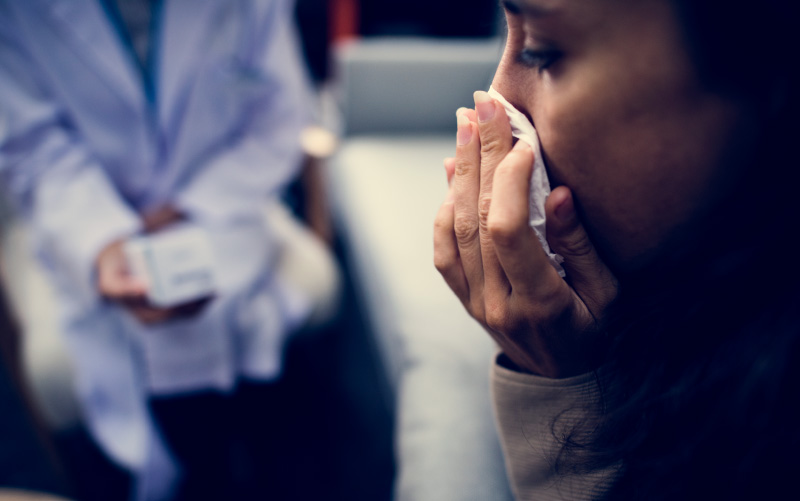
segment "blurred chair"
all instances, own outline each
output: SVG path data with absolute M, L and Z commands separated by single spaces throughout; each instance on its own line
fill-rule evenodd
M 16 320 L 9 310 L 4 287 L 0 283 L 0 410 L 0 499 L 5 499 L 18 491 L 7 490 L 12 488 L 63 494 L 67 492 L 67 484 L 48 434 L 45 430 L 39 413 L 32 401 L 29 385 L 23 373 L 19 331 Z M 0 213 L 0 228 L 4 227 L 4 219 Z
M 502 500 L 511 499 L 489 401 L 488 367 L 495 348 L 487 334 L 470 318 L 433 267 L 432 230 L 434 216 L 446 193 L 446 179 L 441 159 L 455 154 L 456 108 L 473 105 L 472 91 L 488 88 L 503 49 L 501 40 L 463 41 L 406 38 L 366 39 L 348 42 L 335 49 L 336 92 L 343 116 L 343 141 L 331 164 L 329 173 L 336 219 L 345 241 L 358 293 L 365 306 L 377 353 L 386 368 L 386 396 L 396 408 L 397 421 L 395 442 L 398 471 L 395 487 L 395 499 L 412 501 L 482 499 Z
M 33 402 L 48 428 L 53 431 L 61 431 L 71 429 L 80 422 L 80 413 L 73 384 L 74 378 L 72 364 L 59 330 L 55 297 L 40 265 L 35 259 L 29 234 L 19 220 L 9 218 L 3 232 L 0 253 L 2 257 L 2 279 L 5 285 L 11 309 L 18 320 L 21 330 L 21 363 L 23 375 L 30 386 Z

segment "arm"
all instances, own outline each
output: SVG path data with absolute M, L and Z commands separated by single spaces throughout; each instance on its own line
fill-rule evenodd
M 435 265 L 471 315 L 479 321 L 503 351 L 491 373 L 494 405 L 512 487 L 518 499 L 590 499 L 602 494 L 613 472 L 571 473 L 560 460 L 565 434 L 579 432 L 578 440 L 586 442 L 602 410 L 599 390 L 593 372 L 602 360 L 607 341 L 602 329 L 604 317 L 618 290 L 617 281 L 598 256 L 576 214 L 571 192 L 565 185 L 554 189 L 545 204 L 548 241 L 555 252 L 563 256 L 567 279 L 562 279 L 549 261 L 533 229 L 529 225 L 529 200 L 533 150 L 521 140 L 514 146 L 508 119 L 503 107 L 483 93 L 476 93 L 476 110 L 459 109 L 456 158 L 444 161 L 451 189 L 436 218 L 434 237 Z M 567 457 L 576 468 L 592 466 L 578 457 Z
M 88 306 L 99 298 L 95 282 L 95 260 L 101 249 L 113 241 L 136 232 L 140 225 L 138 217 L 121 198 L 103 170 L 71 127 L 66 113 L 49 94 L 30 56 L 26 51 L 24 41 L 15 28 L 13 14 L 7 6 L 0 6 L 0 177 L 14 204 L 31 226 L 39 248 L 46 250 L 52 265 L 67 274 L 75 286 L 75 297 Z
M 555 469 L 563 443 L 563 437 L 572 432 L 576 425 L 582 425 L 582 430 L 593 428 L 598 412 L 602 412 L 602 400 L 597 373 L 592 372 L 564 379 L 553 379 L 516 372 L 503 366 L 501 354 L 493 365 L 491 375 L 491 389 L 497 424 L 506 464 L 507 471 L 515 498 L 522 500 L 540 500 L 561 499 L 578 500 L 601 499 L 613 478 L 614 471 L 594 471 L 590 473 L 579 473 L 566 476 Z M 576 439 L 580 442 L 584 437 L 579 435 Z
M 309 122 L 312 96 L 302 63 L 292 15 L 293 2 L 289 0 L 278 0 L 254 5 L 248 40 L 249 44 L 246 58 L 251 62 L 253 75 L 242 75 L 242 78 L 253 78 L 269 89 L 256 104 L 238 140 L 209 160 L 179 195 L 176 201 L 179 210 L 201 220 L 226 221 L 259 214 L 268 196 L 279 191 L 299 172 L 302 160 L 300 132 Z

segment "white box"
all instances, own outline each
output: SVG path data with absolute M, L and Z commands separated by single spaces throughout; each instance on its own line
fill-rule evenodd
M 216 283 L 214 257 L 207 231 L 192 225 L 181 225 L 158 233 L 133 238 L 125 243 L 125 252 L 130 272 L 148 284 L 148 299 L 154 306 L 168 308 L 213 295 Z

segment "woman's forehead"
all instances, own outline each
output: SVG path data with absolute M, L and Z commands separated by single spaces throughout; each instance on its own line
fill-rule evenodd
M 528 16 L 537 17 L 545 17 L 557 13 L 564 8 L 564 4 L 569 3 L 562 0 L 501 0 L 500 3 L 503 8 L 513 13 L 520 13 Z
M 654 23 L 668 23 L 675 28 L 681 21 L 672 2 L 665 0 L 500 0 L 500 4 L 510 16 L 519 18 L 529 26 L 548 31 L 552 29 L 575 36 L 592 33 L 602 34 L 611 31 L 618 32 L 640 32 L 642 27 Z
M 584 14 L 588 12 L 598 13 L 620 8 L 639 7 L 655 4 L 663 4 L 665 0 L 499 0 L 500 6 L 509 12 L 535 18 L 544 18 L 562 14 Z

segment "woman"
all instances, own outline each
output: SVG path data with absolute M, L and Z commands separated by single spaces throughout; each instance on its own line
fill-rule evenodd
M 527 223 L 527 199 L 533 152 L 521 140 L 514 145 L 504 108 L 485 93 L 476 93 L 476 110 L 460 110 L 456 157 L 444 161 L 451 187 L 435 223 L 435 264 L 472 316 L 481 322 L 502 350 L 493 369 L 494 402 L 513 489 L 519 499 L 699 499 L 770 498 L 795 490 L 791 474 L 800 466 L 796 382 L 800 381 L 800 322 L 796 310 L 800 264 L 783 256 L 791 247 L 798 208 L 792 201 L 799 174 L 792 164 L 791 139 L 796 136 L 798 85 L 791 68 L 796 46 L 791 35 L 799 8 L 792 2 L 766 0 L 757 4 L 712 0 L 511 0 L 504 2 L 509 40 L 492 86 L 530 118 L 538 132 L 551 184 L 555 187 L 546 203 L 548 244 L 565 259 L 566 280 L 559 278 Z

